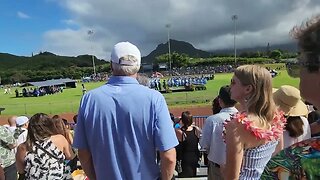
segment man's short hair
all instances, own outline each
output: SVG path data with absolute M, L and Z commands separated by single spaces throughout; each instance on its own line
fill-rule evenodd
M 320 46 L 320 14 L 313 17 L 305 22 L 300 26 L 296 26 L 292 29 L 290 33 L 294 38 L 298 40 L 298 44 L 300 52 L 298 59 L 300 62 L 300 64 L 307 68 L 309 72 L 318 72 L 320 68 L 320 50 L 319 52 Z
M 226 85 L 227 86 L 223 86 L 220 88 L 218 97 L 223 101 L 226 106 L 234 106 L 236 103 L 236 101 L 232 99 L 231 100 L 230 86 Z

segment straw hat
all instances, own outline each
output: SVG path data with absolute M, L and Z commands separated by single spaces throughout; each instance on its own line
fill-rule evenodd
M 273 97 L 276 104 L 277 105 L 279 106 L 282 111 L 284 111 L 285 115 L 290 116 L 307 116 L 308 114 L 308 109 L 305 103 L 301 100 L 300 91 L 296 88 L 292 86 L 287 85 L 283 85 L 277 90 L 273 93 Z

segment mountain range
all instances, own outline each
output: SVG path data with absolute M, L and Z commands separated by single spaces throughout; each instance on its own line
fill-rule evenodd
M 180 54 L 184 53 L 193 58 L 206 58 L 219 55 L 230 55 L 234 53 L 234 49 L 223 49 L 219 50 L 205 51 L 198 49 L 197 49 L 191 44 L 187 42 L 170 39 L 170 51 L 172 52 L 176 52 Z M 237 49 L 237 53 L 240 54 L 244 52 L 255 52 L 259 51 L 261 52 L 265 52 L 269 50 L 271 51 L 276 49 L 280 49 L 284 51 L 292 52 L 296 52 L 297 48 L 296 44 L 292 42 L 292 43 L 281 44 L 277 45 L 266 45 L 265 47 L 261 46 L 260 47 L 246 48 Z M 146 64 L 150 64 L 154 61 L 157 56 L 168 53 L 169 48 L 168 46 L 168 42 L 164 43 L 166 44 L 160 44 L 148 55 L 144 57 L 142 57 L 142 62 Z
M 81 55 L 74 57 L 65 56 L 61 56 L 48 52 L 44 52 L 33 56 L 32 57 L 18 56 L 6 53 L 0 53 L 0 70 L 33 70 L 50 69 L 54 69 L 65 68 L 74 66 L 79 67 L 92 67 L 92 55 Z M 201 50 L 196 48 L 191 44 L 187 42 L 170 39 L 170 48 L 171 52 L 176 52 L 180 54 L 184 53 L 190 57 L 195 58 L 206 58 L 218 55 L 228 55 L 233 54 L 234 50 L 233 49 L 215 50 L 210 52 Z M 269 50 L 278 49 L 291 52 L 296 52 L 298 47 L 293 43 L 287 43 L 289 44 L 284 44 L 267 47 L 258 47 L 242 49 L 237 50 L 238 54 L 245 52 L 254 52 L 258 51 L 262 52 L 266 52 L 269 47 Z M 151 64 L 155 60 L 157 56 L 168 53 L 168 42 L 158 45 L 151 53 L 144 57 L 142 57 L 142 63 L 147 64 Z M 103 60 L 95 57 L 95 65 L 101 65 L 107 63 Z

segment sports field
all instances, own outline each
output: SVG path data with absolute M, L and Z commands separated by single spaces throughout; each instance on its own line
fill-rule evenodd
M 12 94 L 3 94 L 4 90 L 1 88 L 0 99 L 0 107 L 6 108 L 2 113 L 2 115 L 19 115 L 23 114 L 28 115 L 32 115 L 38 112 L 42 112 L 50 114 L 72 113 L 76 113 L 78 109 L 80 100 L 82 96 L 81 82 L 76 88 L 65 89 L 63 93 L 56 94 L 39 97 L 22 97 L 16 98 L 14 92 L 15 88 L 11 88 Z M 183 107 L 193 105 L 202 106 L 206 106 L 210 104 L 212 99 L 216 96 L 218 91 L 221 86 L 229 84 L 233 74 L 229 73 L 227 74 L 216 74 L 214 80 L 209 80 L 206 86 L 207 90 L 202 91 L 184 92 L 180 92 L 164 94 L 168 104 L 171 107 Z M 299 79 L 290 78 L 287 74 L 285 70 L 281 70 L 279 75 L 273 79 L 273 87 L 277 88 L 278 87 L 285 84 L 290 85 L 297 87 L 299 83 Z M 85 87 L 89 90 L 93 89 L 100 86 L 106 82 L 96 82 L 94 83 L 85 83 Z M 21 89 L 18 90 L 21 92 Z

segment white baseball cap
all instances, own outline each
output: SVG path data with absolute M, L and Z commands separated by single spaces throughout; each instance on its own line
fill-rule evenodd
M 130 66 L 134 66 L 135 65 L 140 66 L 141 62 L 141 54 L 139 50 L 136 46 L 129 42 L 120 42 L 115 45 L 111 54 L 111 60 L 113 63 Z M 123 57 L 126 56 L 129 55 L 134 56 L 137 60 L 137 62 L 119 60 Z
M 29 118 L 25 116 L 20 116 L 16 118 L 16 122 L 17 126 L 22 126 L 28 122 L 29 120 Z

